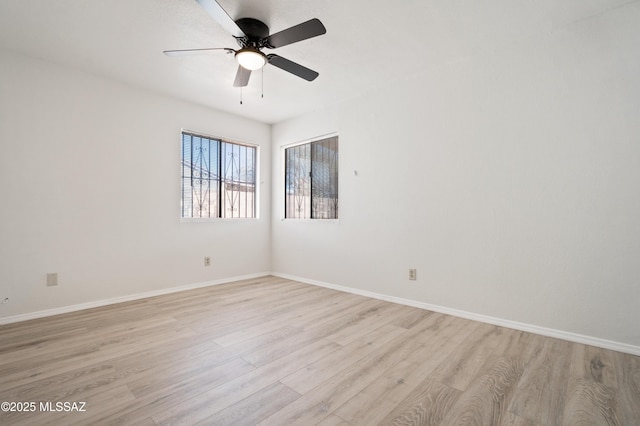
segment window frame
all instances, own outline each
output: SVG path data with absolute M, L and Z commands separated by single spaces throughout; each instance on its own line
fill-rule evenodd
M 178 213 L 180 222 L 212 222 L 224 220 L 240 221 L 247 220 L 258 220 L 260 216 L 260 145 L 255 144 L 225 137 L 214 136 L 203 132 L 190 130 L 183 128 L 180 132 L 179 154 L 180 158 L 179 165 L 180 169 L 179 180 L 180 190 Z M 218 215 L 209 217 L 184 217 L 183 214 L 184 209 L 183 205 L 184 201 L 183 182 L 183 139 L 185 134 L 206 139 L 213 141 L 218 141 L 220 144 L 225 143 L 255 149 L 254 180 L 255 178 L 254 197 L 254 217 L 219 217 L 220 207 L 218 207 Z M 219 205 L 221 199 L 220 190 L 224 180 L 218 179 L 218 197 L 217 202 Z
M 283 190 L 282 213 L 282 220 L 286 221 L 301 222 L 332 223 L 331 222 L 340 222 L 340 200 L 341 188 L 339 150 L 339 144 L 340 140 L 338 132 L 327 134 L 281 146 L 281 157 L 283 165 L 282 170 L 282 186 Z M 308 145 L 330 139 L 336 138 L 338 145 L 337 183 L 337 197 L 338 203 L 336 209 L 336 218 L 310 217 L 306 218 L 287 217 L 287 150 L 299 146 Z M 313 192 L 313 183 L 310 176 L 309 186 L 310 196 L 310 203 L 309 207 L 311 216 L 313 211 L 313 200 L 312 196 Z M 311 169 L 309 174 L 313 174 L 313 169 Z M 310 145 L 310 152 L 312 150 Z

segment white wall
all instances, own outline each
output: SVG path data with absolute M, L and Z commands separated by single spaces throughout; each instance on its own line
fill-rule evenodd
M 374 92 L 332 108 L 275 125 L 272 131 L 274 163 L 273 195 L 272 270 L 278 273 L 586 336 L 640 347 L 640 100 L 640 8 L 637 3 L 572 25 L 443 67 L 394 81 Z M 340 137 L 340 220 L 336 222 L 283 221 L 282 145 L 337 131 Z M 418 281 L 407 281 L 407 268 L 418 268 Z
M 10 303 L 0 305 L 0 318 L 193 284 L 266 272 L 270 271 L 270 194 L 271 154 L 269 126 L 161 96 L 44 62 L 3 51 L 0 56 L 0 299 L 10 298 Z M 204 223 L 180 223 L 180 132 L 183 128 L 260 145 L 260 216 L 258 220 L 220 221 Z M 46 287 L 46 275 L 50 271 L 59 273 L 59 286 Z M 213 265 L 207 268 L 203 266 L 203 256 L 212 256 Z

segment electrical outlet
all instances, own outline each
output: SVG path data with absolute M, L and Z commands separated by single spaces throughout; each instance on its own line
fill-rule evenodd
M 417 278 L 417 270 L 415 269 L 409 269 L 409 280 L 416 280 Z
M 56 273 L 47 273 L 46 280 L 46 285 L 49 286 L 57 286 L 58 284 L 58 274 Z
M 209 267 L 207 266 L 211 266 L 211 258 L 209 257 L 204 257 L 204 266 Z

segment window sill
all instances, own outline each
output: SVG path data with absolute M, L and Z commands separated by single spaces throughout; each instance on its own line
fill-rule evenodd
M 180 223 L 201 223 L 214 222 L 243 221 L 258 221 L 260 218 L 180 218 Z
M 340 222 L 340 219 L 305 219 L 285 218 L 281 218 L 282 223 L 283 222 L 289 222 L 294 223 L 298 222 L 303 223 L 336 223 Z

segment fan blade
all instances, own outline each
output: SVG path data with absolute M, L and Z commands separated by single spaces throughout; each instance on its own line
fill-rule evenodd
M 201 54 L 206 54 L 217 51 L 221 50 L 225 50 L 229 53 L 234 53 L 235 51 L 229 48 L 203 48 L 201 49 L 189 49 L 171 50 L 167 50 L 163 51 L 164 54 L 171 57 L 186 56 Z
M 235 22 L 219 4 L 216 0 L 196 0 L 207 12 L 210 16 L 222 26 L 225 30 L 231 34 L 236 37 L 245 37 L 244 33 Z
M 283 70 L 293 74 L 308 81 L 312 81 L 318 77 L 319 73 L 287 59 L 280 56 L 273 54 L 269 54 L 271 55 L 267 55 L 268 61 L 271 64 Z
M 326 33 L 326 29 L 319 19 L 315 18 L 271 35 L 267 39 L 268 47 L 277 48 L 314 37 L 321 35 Z
M 251 73 L 251 71 L 246 69 L 241 66 L 238 66 L 238 68 L 237 72 L 233 86 L 236 87 L 246 87 L 248 84 Z

